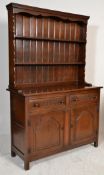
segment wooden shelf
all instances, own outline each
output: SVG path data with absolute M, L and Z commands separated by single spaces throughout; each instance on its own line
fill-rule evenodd
M 77 85 L 78 85 L 79 81 L 75 80 L 77 81 L 69 81 L 71 82 L 67 81 L 63 81 L 65 82 L 60 81 L 54 82 L 45 82 L 44 84 L 44 82 L 40 84 L 40 83 L 35 84 L 37 83 L 32 84 L 34 83 L 25 83 L 21 84 L 17 83 L 16 82 L 15 89 L 22 89 L 26 88 L 24 89 L 33 88 L 39 87 L 37 88 L 42 87 L 46 87 L 51 86 L 52 87 L 65 85 L 69 85 L 70 87 L 74 85 L 74 86 Z
M 55 66 L 60 65 L 85 65 L 85 63 L 79 62 L 77 63 L 15 63 L 15 66 L 39 66 L 37 65 L 42 66 L 54 66 L 57 65 Z
M 15 39 L 26 40 L 31 40 L 44 41 L 56 42 L 60 42 L 71 43 L 86 44 L 86 41 L 82 40 L 84 41 L 78 40 L 68 40 L 64 39 L 66 40 L 61 39 L 57 39 L 45 38 L 34 37 L 20 36 L 14 36 Z

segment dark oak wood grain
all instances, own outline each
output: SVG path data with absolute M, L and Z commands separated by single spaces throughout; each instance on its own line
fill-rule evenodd
M 98 146 L 99 116 L 100 87 L 95 87 L 90 84 L 85 82 L 85 75 L 86 39 L 88 16 L 74 14 L 56 11 L 12 3 L 7 6 L 8 11 L 9 33 L 9 85 L 8 90 L 10 91 L 11 125 L 11 156 L 14 157 L 18 154 L 24 161 L 24 169 L 29 170 L 29 162 L 47 156 L 63 151 L 65 151 L 79 146 L 93 142 L 95 147 Z

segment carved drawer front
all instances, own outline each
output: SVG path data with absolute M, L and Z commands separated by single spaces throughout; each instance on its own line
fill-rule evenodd
M 79 104 L 80 103 L 84 104 L 82 103 L 96 103 L 98 100 L 98 94 L 96 93 L 82 93 L 84 94 L 79 94 L 71 95 L 70 97 L 70 101 L 72 105 L 74 104 L 78 104 L 77 103 Z
M 58 110 L 65 109 L 66 103 L 66 98 L 64 97 L 56 97 L 54 98 L 46 98 L 48 99 L 43 98 L 38 100 L 38 99 L 31 98 L 29 101 L 29 112 L 31 113 L 35 111 L 36 112 L 40 111 L 39 112 L 46 110 L 44 111 L 55 109 L 60 109 Z

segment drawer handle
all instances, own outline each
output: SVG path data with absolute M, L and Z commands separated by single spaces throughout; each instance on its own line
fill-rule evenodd
M 33 107 L 40 107 L 40 104 L 39 103 L 35 103 L 34 102 Z
M 59 101 L 59 104 L 64 104 L 64 101 Z
M 75 102 L 79 100 L 78 99 L 77 97 L 73 97 L 72 100 L 73 101 Z
M 97 96 L 94 96 L 90 98 L 93 100 L 97 99 Z

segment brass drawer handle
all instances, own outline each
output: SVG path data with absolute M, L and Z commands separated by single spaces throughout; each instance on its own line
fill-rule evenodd
M 39 103 L 35 103 L 34 102 L 33 107 L 40 107 L 40 104 Z
M 73 97 L 72 100 L 74 102 L 78 101 L 78 98 L 77 97 Z
M 96 100 L 97 98 L 97 96 L 93 96 L 89 98 L 92 100 Z
M 59 101 L 59 104 L 64 104 L 64 101 Z
M 92 99 L 97 99 L 97 96 L 93 96 Z

